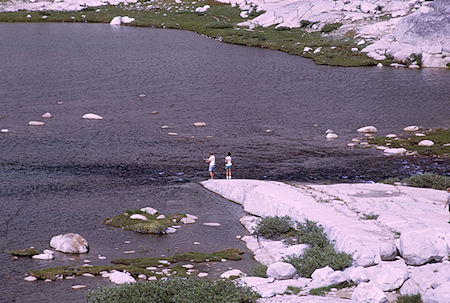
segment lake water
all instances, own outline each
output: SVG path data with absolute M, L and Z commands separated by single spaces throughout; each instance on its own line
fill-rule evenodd
M 72 284 L 87 284 L 89 289 L 107 282 L 101 278 L 80 278 L 47 283 L 40 281 L 32 283 L 22 281 L 29 269 L 80 263 L 89 258 L 95 264 L 107 264 L 112 258 L 123 257 L 124 250 L 137 250 L 136 256 L 170 254 L 178 251 L 201 250 L 210 252 L 230 247 L 245 248 L 234 236 L 246 234 L 237 221 L 243 214 L 241 207 L 215 196 L 195 183 L 207 177 L 207 165 L 202 161 L 212 149 L 218 158 L 218 178 L 224 178 L 223 159 L 228 151 L 233 154 L 234 177 L 302 181 L 335 180 L 366 181 L 424 171 L 449 172 L 448 162 L 419 158 L 385 157 L 378 151 L 370 149 L 350 149 L 345 147 L 360 126 L 375 125 L 381 134 L 399 133 L 404 126 L 416 124 L 431 127 L 449 127 L 450 78 L 447 70 L 426 69 L 420 70 L 385 68 L 342 68 L 316 65 L 310 60 L 275 51 L 224 44 L 184 31 L 109 26 L 102 24 L 0 24 L 0 128 L 8 128 L 10 133 L 0 135 L 0 252 L 2 292 L 4 302 L 83 302 L 85 290 L 73 291 Z M 127 210 L 151 205 L 164 213 L 186 212 L 200 216 L 199 223 L 184 227 L 175 234 L 161 237 L 136 234 L 103 226 L 103 219 Z M 90 242 L 90 253 L 70 261 L 62 253 L 53 261 L 20 260 L 11 262 L 10 249 L 34 246 L 41 250 L 48 248 L 50 237 L 64 232 L 79 232 Z M 213 277 L 230 266 L 248 270 L 254 264 L 248 250 L 243 261 L 221 265 L 210 272 Z M 44 127 L 29 127 L 27 121 L 38 120 L 45 111 L 54 114 Z M 100 122 L 80 119 L 84 113 L 95 113 L 105 117 Z M 330 127 L 340 136 L 337 140 L 327 141 L 324 134 Z M 216 228 L 203 226 L 201 222 L 219 222 L 223 226 Z M 193 122 L 206 121 L 207 127 L 194 128 Z M 107 261 L 97 260 L 97 254 L 107 255 Z M 194 241 L 202 242 L 200 246 L 193 245 Z

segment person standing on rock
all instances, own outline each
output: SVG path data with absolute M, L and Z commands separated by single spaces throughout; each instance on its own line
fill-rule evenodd
M 450 187 L 447 187 L 447 198 L 446 203 L 444 207 L 444 209 L 447 205 L 449 208 L 449 216 L 450 214 Z M 450 220 L 447 222 L 450 223 Z
M 225 158 L 225 167 L 226 175 L 226 179 L 231 179 L 231 166 L 232 168 L 231 154 L 229 151 L 227 155 Z
M 209 158 L 203 160 L 205 160 L 208 164 L 209 162 L 209 168 L 208 170 L 210 175 L 210 179 L 214 179 L 215 160 L 215 156 L 214 156 L 213 152 L 208 153 L 210 154 Z

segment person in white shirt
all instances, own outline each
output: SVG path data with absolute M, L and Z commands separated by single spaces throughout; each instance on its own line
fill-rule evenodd
M 229 151 L 228 154 L 225 158 L 225 165 L 226 175 L 226 179 L 231 179 L 231 166 L 232 168 L 231 154 Z
M 208 164 L 209 162 L 209 169 L 208 169 L 210 176 L 211 179 L 214 179 L 215 160 L 215 157 L 213 153 L 214 152 L 209 152 L 210 155 L 208 159 L 204 159 Z

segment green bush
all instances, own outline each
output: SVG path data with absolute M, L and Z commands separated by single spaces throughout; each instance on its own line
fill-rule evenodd
M 400 182 L 400 179 L 398 178 L 391 177 L 386 179 L 385 179 L 380 182 L 386 184 L 394 185 L 394 183 Z
M 415 294 L 417 295 L 402 295 L 398 297 L 397 298 L 397 303 L 422 303 L 421 297 L 420 294 Z
M 345 281 L 343 282 L 323 287 L 311 289 L 309 292 L 310 295 L 320 296 L 324 296 L 333 288 L 339 289 L 351 287 L 355 285 L 355 284 Z
M 409 178 L 403 179 L 402 182 L 403 182 L 410 186 L 417 187 L 426 188 L 430 188 L 442 190 L 446 190 L 446 188 L 450 187 L 450 177 L 436 174 L 421 174 L 423 175 L 419 175 L 413 176 Z
M 231 280 L 223 279 L 213 281 L 191 278 L 187 279 L 179 278 L 170 278 L 166 280 L 139 282 L 132 284 L 125 284 L 118 286 L 107 287 L 101 286 L 97 289 L 87 293 L 87 301 L 94 303 L 178 303 L 194 303 L 198 302 L 207 303 L 254 303 L 260 297 L 251 288 L 237 285 Z
M 294 230 L 291 234 L 295 237 L 288 242 L 293 242 L 293 244 L 308 244 L 312 247 L 325 247 L 331 245 L 326 235 L 323 227 L 315 222 L 310 220 L 306 220 L 302 223 L 297 222 L 295 232 Z
M 263 265 L 264 264 L 260 264 L 253 267 L 252 268 L 252 275 L 255 276 L 265 278 L 267 278 L 267 266 Z
M 332 24 L 328 24 L 324 25 L 321 31 L 323 33 L 328 33 L 333 31 L 337 29 L 343 25 L 342 23 L 330 23 Z
M 294 255 L 283 258 L 283 261 L 292 264 L 297 270 L 297 271 L 301 276 L 310 278 L 312 273 L 317 269 L 329 266 L 335 270 L 341 270 L 352 265 L 352 257 L 348 254 L 343 252 L 339 253 L 331 246 L 321 247 L 317 246 L 309 249 L 305 252 L 303 256 L 296 256 Z
M 261 219 L 258 223 L 256 227 L 256 234 L 265 238 L 269 239 L 278 240 L 281 236 L 286 234 L 293 230 L 293 224 L 291 218 L 288 216 L 279 217 L 279 216 L 272 217 L 268 216 L 270 217 L 265 217 Z
M 222 29 L 229 28 L 233 28 L 233 25 L 227 22 L 221 21 L 215 21 L 208 23 L 204 26 L 207 28 Z

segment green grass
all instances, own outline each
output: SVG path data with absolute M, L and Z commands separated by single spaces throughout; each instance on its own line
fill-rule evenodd
M 258 264 L 258 265 L 252 267 L 252 276 L 260 277 L 265 278 L 267 278 L 267 266 L 266 266 L 262 264 Z
M 40 254 L 39 253 L 36 249 L 32 248 L 28 248 L 26 249 L 15 249 L 10 253 L 14 256 L 25 257 L 31 257 L 34 255 Z
M 312 247 L 325 247 L 330 245 L 330 241 L 328 239 L 322 226 L 313 221 L 305 220 L 305 222 L 303 223 L 296 222 L 296 226 L 295 230 L 289 233 L 290 238 L 287 239 L 287 242 L 291 244 L 308 244 Z
M 436 174 L 420 174 L 422 175 L 418 175 L 407 178 L 401 181 L 409 186 L 425 188 L 431 188 L 441 190 L 446 190 L 449 186 L 450 188 L 450 177 Z
M 321 31 L 321 32 L 326 33 L 332 32 L 333 31 L 337 29 L 343 25 L 342 23 L 330 23 L 332 24 L 328 24 L 324 25 Z
M 309 294 L 311 295 L 320 296 L 325 296 L 332 288 L 341 289 L 351 287 L 355 285 L 355 284 L 346 281 L 337 284 L 333 284 L 325 287 L 315 288 L 310 290 Z
M 258 223 L 255 229 L 256 234 L 265 238 L 275 240 L 279 239 L 284 235 L 288 233 L 293 230 L 293 222 L 289 216 L 285 216 L 281 217 L 277 216 L 273 217 L 269 216 L 261 219 Z
M 104 221 L 105 225 L 117 227 L 127 230 L 130 230 L 142 233 L 165 234 L 168 227 L 175 225 L 186 215 L 182 214 L 166 215 L 166 218 L 162 219 L 156 219 L 160 214 L 151 215 L 146 213 L 139 210 L 128 210 L 122 214 L 110 218 L 106 218 Z M 145 216 L 148 220 L 148 221 L 132 219 L 129 217 L 134 214 L 140 214 Z
M 428 156 L 445 157 L 450 157 L 450 146 L 442 146 L 445 144 L 450 143 L 450 129 L 433 129 L 435 130 L 427 131 L 422 132 L 427 136 L 422 137 L 418 137 L 414 135 L 406 135 L 401 137 L 397 140 L 392 139 L 384 137 L 376 137 L 369 139 L 369 144 L 381 145 L 385 146 L 388 142 L 390 148 L 404 148 L 411 151 L 416 151 L 420 155 Z M 418 146 L 418 143 L 423 140 L 432 140 L 435 144 L 429 147 L 423 146 Z
M 213 281 L 193 279 L 170 278 L 166 280 L 162 280 L 120 285 L 121 286 L 104 287 L 102 286 L 95 290 L 87 292 L 87 301 L 93 303 L 134 303 L 138 302 L 155 303 L 187 303 L 191 302 L 214 303 L 255 303 L 260 296 L 249 287 L 240 286 L 236 284 L 231 280 L 223 279 Z
M 288 286 L 286 292 L 283 294 L 290 295 L 298 295 L 296 294 L 300 293 L 301 289 L 300 287 L 290 286 Z
M 242 260 L 243 251 L 231 248 L 221 251 L 210 253 L 191 252 L 185 253 L 178 253 L 170 257 L 152 258 L 123 258 L 115 259 L 110 262 L 114 265 L 107 265 L 82 267 L 69 266 L 51 267 L 38 270 L 31 270 L 28 274 L 44 280 L 47 279 L 56 280 L 58 276 L 80 276 L 85 273 L 89 273 L 94 275 L 98 275 L 103 271 L 108 271 L 116 270 L 129 272 L 133 277 L 137 278 L 139 274 L 144 274 L 147 276 L 155 276 L 160 279 L 166 275 L 156 273 L 155 271 L 147 270 L 146 267 L 154 267 L 161 266 L 170 269 L 172 273 L 176 272 L 175 276 L 187 277 L 186 270 L 182 265 L 188 262 L 200 263 L 218 261 L 223 259 L 232 260 Z M 170 262 L 170 264 L 162 264 L 158 260 L 165 260 Z
M 351 256 L 343 252 L 338 253 L 332 246 L 328 246 L 324 247 L 313 247 L 309 249 L 305 252 L 303 256 L 295 256 L 295 255 L 284 257 L 282 261 L 292 264 L 297 270 L 297 271 L 302 277 L 306 277 L 310 278 L 312 273 L 317 269 L 329 266 L 335 270 L 341 270 L 351 266 L 353 260 Z
M 136 21 L 126 26 L 172 28 L 193 31 L 214 38 L 220 38 L 222 42 L 280 50 L 290 54 L 302 56 L 313 59 L 316 63 L 343 66 L 358 66 L 375 65 L 379 62 L 367 57 L 365 53 L 351 52 L 351 48 L 357 46 L 354 40 L 355 33 L 350 32 L 341 37 L 329 36 L 323 36 L 321 31 L 311 31 L 307 28 L 312 24 L 303 19 L 300 28 L 277 28 L 273 26 L 264 28 L 258 27 L 251 31 L 236 24 L 254 17 L 261 13 L 252 13 L 249 18 L 244 19 L 239 16 L 240 8 L 208 0 L 194 4 L 190 1 L 183 1 L 184 4 L 194 8 L 208 4 L 212 7 L 205 13 L 198 13 L 187 11 L 179 12 L 168 10 L 168 6 L 177 5 L 171 0 L 161 0 L 152 4 L 160 8 L 150 7 L 145 1 L 140 1 L 141 7 L 122 4 L 115 6 L 90 7 L 82 11 L 72 12 L 55 11 L 39 12 L 32 12 L 24 11 L 0 13 L 0 22 L 82 22 L 109 23 L 115 15 L 134 17 Z M 322 47 L 322 52 L 314 54 L 313 52 L 302 53 L 305 46 L 314 48 Z M 340 25 L 337 23 L 325 25 L 325 31 L 333 30 Z M 387 66 L 393 60 L 387 60 L 382 63 Z M 46 19 L 42 19 L 43 14 L 49 17 Z M 25 18 L 29 13 L 32 18 Z M 98 8 L 101 12 L 95 12 Z
M 421 303 L 423 302 L 421 298 L 420 294 L 415 294 L 417 295 L 402 295 L 398 297 L 396 302 L 399 303 Z
M 378 219 L 379 215 L 377 214 L 364 214 L 362 218 L 362 220 L 374 220 Z

